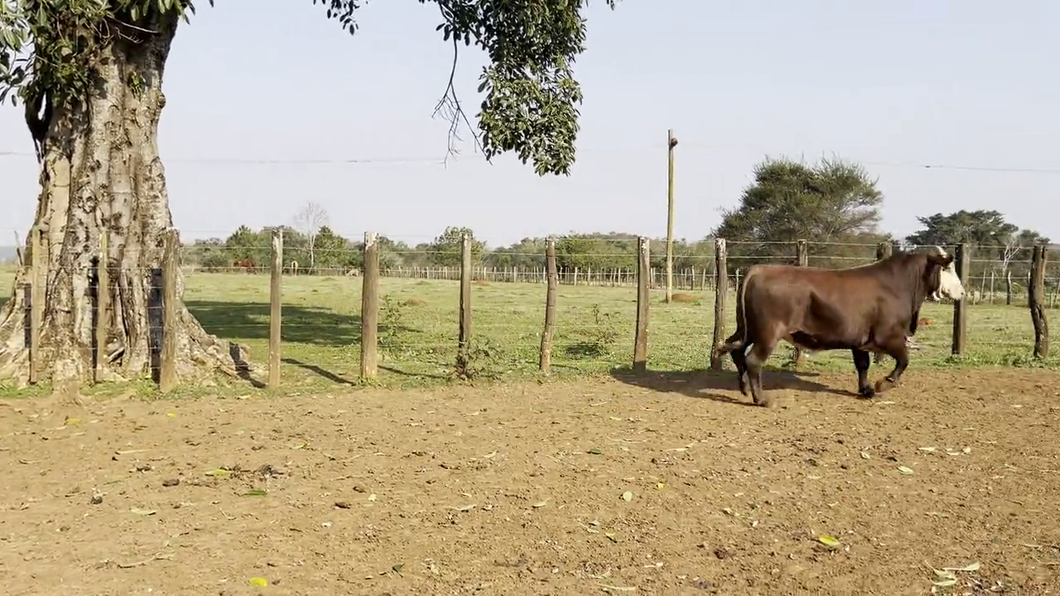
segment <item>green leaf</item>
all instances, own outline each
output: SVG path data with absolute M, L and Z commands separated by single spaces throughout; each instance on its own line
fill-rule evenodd
M 253 488 L 244 493 L 244 496 L 248 496 L 259 497 L 265 496 L 268 494 L 266 489 L 257 488 Z
M 831 549 L 837 549 L 842 545 L 837 539 L 830 535 L 822 534 L 817 537 L 817 541 Z

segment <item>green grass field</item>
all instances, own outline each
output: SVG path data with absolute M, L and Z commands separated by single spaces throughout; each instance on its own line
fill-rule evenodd
M 358 380 L 361 278 L 290 276 L 284 278 L 283 377 L 285 391 L 322 390 Z M 381 384 L 398 386 L 443 382 L 448 379 L 456 357 L 458 282 L 446 281 L 382 278 L 380 324 Z M 553 355 L 553 376 L 565 377 L 606 372 L 631 365 L 636 302 L 633 287 L 561 286 L 558 297 L 557 333 Z M 538 351 L 543 323 L 545 288 L 543 284 L 497 282 L 473 286 L 473 369 L 483 379 L 537 378 Z M 951 358 L 952 306 L 928 303 L 921 314 L 931 322 L 919 329 L 916 339 L 924 347 L 913 355 L 914 368 L 948 366 L 1036 366 L 1060 364 L 1060 358 L 1041 363 L 1031 360 L 1033 333 L 1029 313 L 1025 307 L 975 305 L 969 315 L 969 348 L 964 358 Z M 264 363 L 267 357 L 269 276 L 263 275 L 193 273 L 187 274 L 185 302 L 210 333 L 249 346 L 252 360 Z M 699 370 L 707 366 L 712 333 L 713 297 L 702 292 L 693 295 L 696 301 L 664 304 L 662 290 L 651 292 L 648 367 L 657 370 Z M 848 352 L 815 353 L 803 366 L 809 369 L 853 369 Z M 0 272 L 0 300 L 5 300 L 11 288 L 11 273 Z M 784 366 L 791 354 L 786 344 L 774 354 L 771 365 Z M 734 329 L 734 308 L 729 308 L 727 330 Z

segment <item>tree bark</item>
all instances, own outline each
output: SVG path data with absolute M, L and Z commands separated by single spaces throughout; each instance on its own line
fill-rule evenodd
M 148 311 L 160 305 L 156 270 L 161 265 L 163 232 L 172 226 L 164 170 L 158 151 L 157 136 L 159 117 L 165 102 L 161 87 L 165 64 L 179 19 L 175 16 L 151 29 L 155 32 L 135 31 L 130 35 L 117 35 L 100 53 L 91 72 L 95 80 L 88 98 L 79 103 L 52 106 L 41 144 L 41 188 L 34 226 L 43 236 L 41 259 L 46 270 L 44 313 L 40 336 L 40 375 L 56 388 L 79 385 L 93 377 L 96 309 L 93 262 L 100 249 L 100 236 L 107 234 L 108 302 L 113 307 L 99 314 L 99 324 L 106 326 L 105 380 L 129 380 L 151 372 L 152 351 L 158 349 L 160 338 L 152 338 Z M 179 378 L 202 381 L 218 371 L 234 374 L 245 371 L 242 351 L 206 333 L 182 303 L 183 279 L 178 281 L 178 328 L 164 331 L 177 334 Z M 24 301 L 20 288 L 27 280 L 24 270 L 17 275 L 12 297 L 0 312 L 0 378 L 23 386 L 28 379 L 28 350 L 23 333 Z

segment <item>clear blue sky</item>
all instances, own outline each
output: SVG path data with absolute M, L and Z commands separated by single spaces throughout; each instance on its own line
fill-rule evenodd
M 754 165 L 766 155 L 816 158 L 833 154 L 865 162 L 885 193 L 883 228 L 903 235 L 915 230 L 915 216 L 961 209 L 998 208 L 1014 223 L 1060 239 L 1060 174 L 929 170 L 892 164 L 951 164 L 988 167 L 1060 169 L 1060 83 L 1053 74 L 1060 51 L 1060 3 L 1032 0 L 1006 4 L 981 0 L 898 0 L 882 3 L 831 0 L 718 2 L 623 0 L 613 13 L 597 0 L 589 12 L 588 50 L 576 67 L 585 92 L 576 165 L 571 176 L 541 178 L 509 156 L 489 165 L 469 148 L 446 168 L 438 165 L 446 150 L 446 123 L 429 117 L 449 73 L 449 48 L 435 32 L 437 8 L 410 0 L 374 1 L 360 12 L 362 31 L 352 38 L 309 0 L 222 0 L 211 10 L 204 0 L 198 14 L 178 32 L 163 85 L 168 98 L 160 133 L 174 219 L 185 239 L 226 234 L 239 224 L 258 226 L 289 223 L 301 204 L 312 199 L 328 207 L 334 229 L 355 238 L 368 229 L 413 242 L 427 240 L 447 225 L 467 225 L 492 246 L 530 236 L 577 231 L 625 231 L 655 236 L 665 235 L 666 130 L 673 127 L 677 136 L 677 237 L 701 238 L 719 221 L 719 209 L 736 204 Z M 19 108 L 0 107 L 0 150 L 24 153 L 0 158 L 0 244 L 9 244 L 11 228 L 23 233 L 31 223 L 37 191 L 37 168 Z M 211 159 L 406 159 L 407 163 L 334 165 L 198 163 L 184 160 Z M 466 49 L 458 75 L 463 100 L 474 109 L 479 103 L 475 90 L 483 55 Z

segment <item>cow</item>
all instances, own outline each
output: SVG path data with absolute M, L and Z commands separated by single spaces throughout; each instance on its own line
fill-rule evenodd
M 244 273 L 252 273 L 255 268 L 255 264 L 253 260 L 249 258 L 243 258 L 245 259 L 240 259 L 233 262 L 233 268 L 244 269 Z
M 718 358 L 730 353 L 738 372 L 740 392 L 746 396 L 749 388 L 755 405 L 767 407 L 772 403 L 761 387 L 761 368 L 781 340 L 810 352 L 841 349 L 850 349 L 858 375 L 858 395 L 868 399 L 896 385 L 909 363 L 909 342 L 917 327 L 921 306 L 926 299 L 940 300 L 944 297 L 959 301 L 964 296 L 964 289 L 953 265 L 953 258 L 940 247 L 934 247 L 924 252 L 897 252 L 888 258 L 863 266 L 837 270 L 769 264 L 754 265 L 748 271 L 737 300 L 737 330 L 721 345 L 716 347 Z M 896 363 L 892 372 L 873 386 L 869 384 L 868 373 L 871 353 L 883 353 L 892 357 Z

